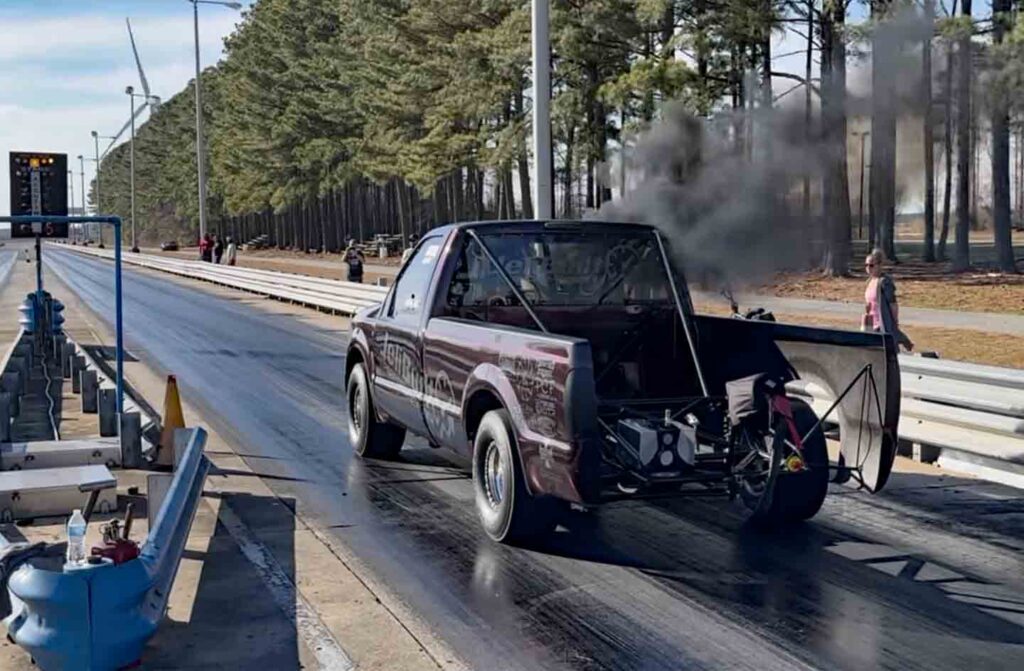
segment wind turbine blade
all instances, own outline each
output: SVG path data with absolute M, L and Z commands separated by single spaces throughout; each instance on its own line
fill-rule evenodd
M 130 22 L 130 19 L 126 17 L 126 22 L 128 30 L 134 58 L 138 69 L 141 84 L 145 97 L 146 95 L 147 102 L 151 95 L 150 87 L 146 78 L 137 49 L 136 44 Z
M 115 146 L 123 134 L 131 127 L 132 119 L 130 118 L 113 138 L 107 148 L 103 153 L 104 156 Z M 148 103 L 144 103 L 136 109 L 134 118 L 137 119 L 148 106 Z

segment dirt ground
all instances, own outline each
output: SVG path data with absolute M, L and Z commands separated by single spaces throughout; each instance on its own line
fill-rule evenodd
M 902 306 L 943 309 L 1024 314 L 1024 274 L 1013 275 L 982 271 L 971 271 L 955 274 L 946 271 L 946 264 L 914 262 L 906 262 L 887 269 L 896 282 L 899 302 Z M 867 279 L 862 269 L 857 269 L 849 278 L 828 278 L 816 273 L 783 274 L 765 288 L 770 293 L 780 296 L 838 301 L 861 301 Z

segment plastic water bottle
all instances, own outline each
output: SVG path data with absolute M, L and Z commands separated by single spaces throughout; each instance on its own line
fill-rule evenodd
M 67 524 L 67 551 L 66 558 L 67 564 L 75 566 L 80 566 L 85 564 L 87 560 L 85 543 L 87 530 L 87 522 L 82 514 L 80 509 L 75 509 Z

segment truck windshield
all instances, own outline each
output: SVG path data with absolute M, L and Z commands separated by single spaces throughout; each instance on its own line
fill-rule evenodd
M 671 292 L 656 240 L 649 231 L 614 231 L 595 233 L 572 231 L 545 231 L 525 233 L 482 233 L 480 237 L 525 298 L 534 306 L 576 306 L 621 305 L 671 301 Z M 466 246 L 456 277 L 464 279 L 461 305 L 494 305 L 496 300 L 508 306 L 516 302 L 503 279 L 476 243 L 471 240 Z

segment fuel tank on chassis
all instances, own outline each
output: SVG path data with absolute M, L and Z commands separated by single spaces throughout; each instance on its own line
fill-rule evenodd
M 724 318 L 696 315 L 693 320 L 701 364 L 711 395 L 725 395 L 725 382 L 763 371 L 790 380 L 799 379 L 814 383 L 827 390 L 832 399 L 846 393 L 829 419 L 840 426 L 841 452 L 845 465 L 855 471 L 869 490 L 878 491 L 885 485 L 895 459 L 900 401 L 900 377 L 895 342 L 889 335 L 806 327 L 762 321 Z

